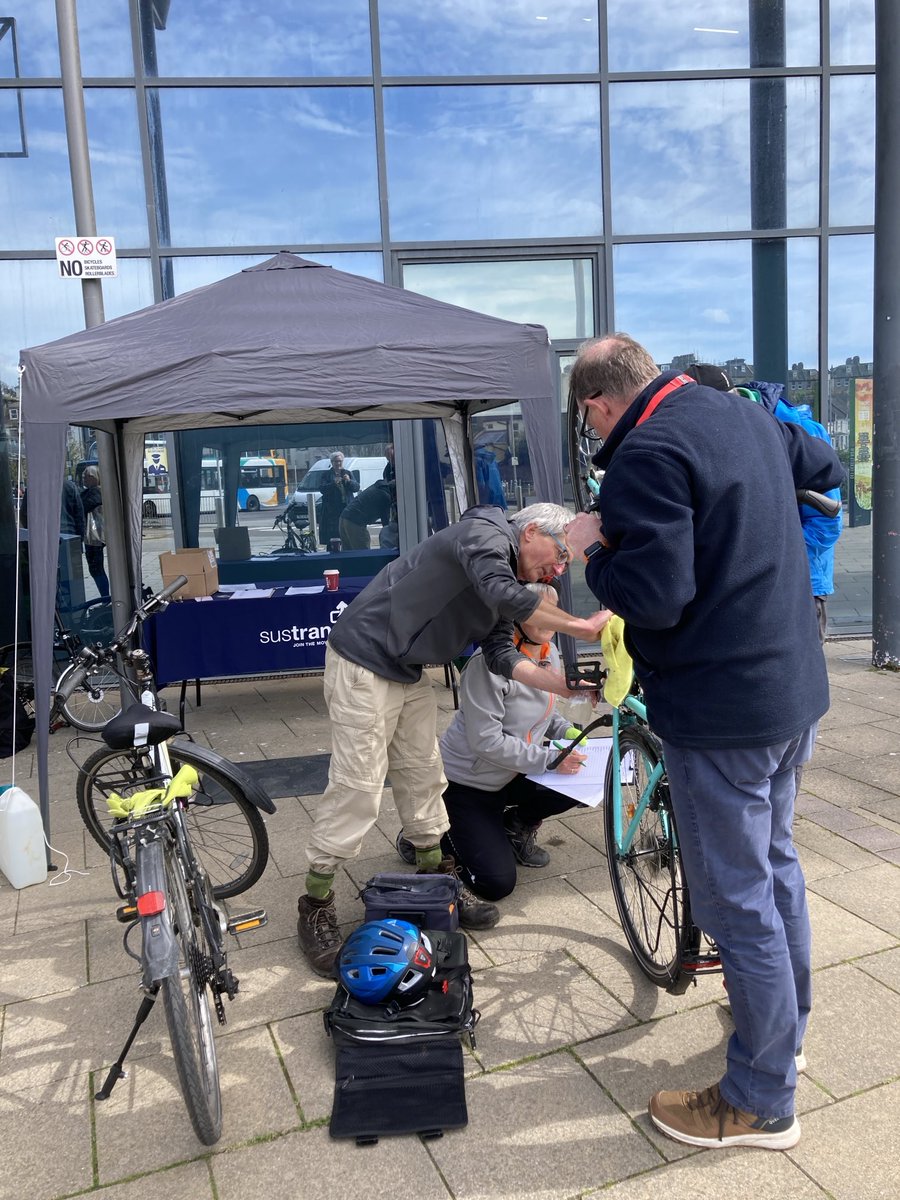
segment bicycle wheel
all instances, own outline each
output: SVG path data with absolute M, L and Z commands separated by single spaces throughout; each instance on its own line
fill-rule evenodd
M 600 474 L 591 461 L 591 456 L 599 450 L 601 443 L 597 440 L 581 436 L 582 419 L 574 398 L 570 398 L 568 403 L 567 420 L 567 444 L 575 507 L 583 511 L 594 498 L 594 493 L 588 485 L 588 477 L 597 481 Z
M 641 804 L 652 774 L 661 758 L 660 747 L 644 729 L 628 727 L 620 730 L 618 767 L 621 781 L 621 832 L 623 839 L 636 813 L 641 812 L 632 840 L 619 851 L 614 828 L 613 757 L 606 764 L 604 826 L 610 878 L 619 916 L 629 947 L 643 973 L 657 986 L 669 987 L 679 979 L 691 931 L 687 913 L 687 895 L 665 775 L 657 783 L 645 804 Z
M 213 1145 L 220 1139 L 222 1124 L 222 1104 L 217 1059 L 205 973 L 208 957 L 198 936 L 188 896 L 183 864 L 171 847 L 166 854 L 167 901 L 172 907 L 172 919 L 180 949 L 178 973 L 162 980 L 161 989 L 168 1028 L 181 1089 L 194 1131 L 204 1145 Z
M 208 875 L 215 898 L 222 899 L 239 894 L 258 881 L 268 861 L 269 840 L 262 816 L 246 797 L 239 772 L 233 765 L 213 752 L 189 743 L 175 742 L 169 744 L 173 772 L 183 765 L 193 766 L 199 774 L 198 789 L 185 814 L 190 840 L 199 864 Z M 111 843 L 109 830 L 115 822 L 107 809 L 106 798 L 113 791 L 126 795 L 153 785 L 154 775 L 151 753 L 148 749 L 116 750 L 102 747 L 85 761 L 79 771 L 77 783 L 77 805 L 83 821 L 98 844 L 109 852 Z
M 110 720 L 121 712 L 120 677 L 116 671 L 105 665 L 90 667 L 74 665 L 61 674 L 57 687 L 57 697 L 60 711 L 67 722 L 75 728 L 90 732 L 100 732 Z

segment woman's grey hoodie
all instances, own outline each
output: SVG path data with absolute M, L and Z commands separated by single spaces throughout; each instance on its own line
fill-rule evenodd
M 497 791 L 519 774 L 543 773 L 558 751 L 542 747 L 543 738 L 563 736 L 570 723 L 555 713 L 555 695 L 493 673 L 480 650 L 469 661 L 462 673 L 460 689 L 460 707 L 440 741 L 445 774 L 450 781 L 491 792 Z M 556 647 L 551 645 L 549 657 L 544 660 L 548 668 L 560 670 L 560 658 Z

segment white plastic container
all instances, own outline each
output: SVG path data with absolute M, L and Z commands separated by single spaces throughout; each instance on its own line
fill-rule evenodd
M 20 787 L 8 787 L 0 793 L 0 870 L 14 888 L 19 889 L 45 881 L 47 877 L 47 865 L 43 826 L 39 809 L 32 799 Z

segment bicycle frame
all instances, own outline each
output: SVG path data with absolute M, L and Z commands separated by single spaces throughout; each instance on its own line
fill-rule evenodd
M 628 694 L 620 707 L 612 710 L 612 753 L 614 763 L 619 763 L 619 770 L 613 769 L 611 773 L 613 793 L 613 818 L 616 852 L 622 857 L 630 852 L 642 818 L 657 786 L 665 773 L 665 766 L 662 757 L 651 773 L 627 828 L 623 832 L 621 783 L 622 765 L 619 740 L 620 728 L 625 724 L 639 723 L 647 727 L 646 706 L 635 696 Z M 675 831 L 664 815 L 665 834 L 672 839 L 673 845 L 677 851 L 677 840 Z M 629 712 L 637 720 L 629 719 Z

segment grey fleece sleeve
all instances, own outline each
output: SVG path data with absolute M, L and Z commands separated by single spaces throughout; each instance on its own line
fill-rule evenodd
M 473 755 L 511 771 L 527 774 L 545 772 L 550 758 L 550 751 L 504 731 L 505 701 L 511 684 L 490 671 L 485 658 L 474 657 L 462 673 L 460 705 L 465 714 L 466 738 Z

